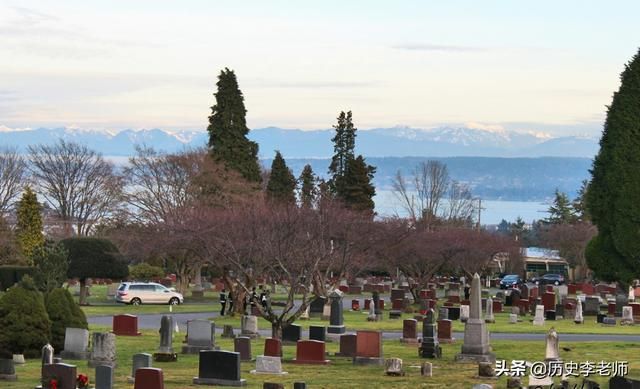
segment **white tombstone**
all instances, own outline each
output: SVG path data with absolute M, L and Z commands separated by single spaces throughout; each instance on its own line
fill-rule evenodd
M 323 306 L 323 310 L 321 320 L 328 320 L 330 319 L 331 311 L 331 305 L 332 304 L 328 303 Z
M 281 361 L 280 357 L 266 356 L 261 355 L 256 357 L 256 369 L 249 372 L 255 374 L 263 374 L 284 375 L 289 373 L 282 371 Z
M 633 311 L 631 306 L 624 306 L 622 309 L 622 315 L 621 324 L 629 325 L 630 324 L 634 324 Z
M 252 338 L 259 337 L 258 328 L 258 323 L 257 316 L 251 315 L 243 315 L 241 318 L 241 335 L 248 336 Z
M 62 359 L 78 359 L 83 360 L 88 359 L 89 355 L 88 345 L 89 347 L 89 336 L 90 334 L 88 330 L 81 328 L 66 328 L 65 331 L 64 349 L 61 353 Z
M 518 315 L 516 314 L 510 314 L 509 317 L 509 323 L 512 324 L 517 324 L 518 320 Z
M 544 325 L 545 320 L 544 315 L 544 306 L 542 305 L 537 305 L 536 307 L 534 320 L 533 321 L 533 325 L 540 325 L 540 326 Z
M 370 303 L 369 308 L 369 312 L 367 320 L 370 321 L 376 321 L 377 319 L 377 317 L 375 311 L 375 305 L 374 300 L 371 300 Z
M 460 308 L 460 319 L 463 323 L 464 322 L 469 319 L 469 305 L 461 305 Z
M 628 301 L 630 302 L 634 302 L 635 300 L 635 291 L 633 287 L 631 285 L 629 288 L 628 297 Z
M 493 312 L 493 301 L 491 297 L 490 297 L 486 299 L 486 307 L 485 322 L 488 323 L 495 323 L 495 318 Z
M 305 310 L 303 312 L 299 318 L 299 319 L 304 320 L 309 320 L 310 316 L 310 306 L 307 306 Z
M 546 337 L 546 341 L 545 360 L 548 361 L 556 361 L 560 359 L 559 354 L 559 338 L 556 330 L 552 327 L 548 332 Z
M 582 304 L 580 300 L 578 300 L 576 304 L 575 315 L 574 322 L 577 324 L 582 324 L 584 321 L 582 306 Z

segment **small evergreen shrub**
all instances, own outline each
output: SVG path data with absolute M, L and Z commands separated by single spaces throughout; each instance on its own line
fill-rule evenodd
M 65 288 L 56 288 L 46 295 L 45 304 L 48 315 L 51 322 L 51 344 L 56 351 L 62 351 L 64 346 L 64 341 L 66 328 L 81 328 L 88 329 L 87 319 L 84 313 L 74 301 L 70 293 Z

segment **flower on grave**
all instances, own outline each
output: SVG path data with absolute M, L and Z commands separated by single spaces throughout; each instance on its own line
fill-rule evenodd
M 58 382 L 56 378 L 51 378 L 49 381 L 48 389 L 58 389 Z
M 77 381 L 77 387 L 81 389 L 83 389 L 88 388 L 89 380 L 87 375 L 79 374 L 76 381 Z

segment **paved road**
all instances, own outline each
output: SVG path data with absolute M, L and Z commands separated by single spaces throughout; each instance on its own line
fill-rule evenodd
M 640 342 L 640 334 L 636 335 L 584 334 L 559 334 L 563 342 L 601 341 L 616 342 Z M 197 319 L 206 319 L 218 317 L 218 312 L 202 312 L 200 313 L 180 313 L 172 314 L 178 323 L 181 332 L 186 332 L 186 321 Z M 491 333 L 491 339 L 498 340 L 518 340 L 522 341 L 537 340 L 544 341 L 546 334 L 514 333 Z M 160 321 L 163 314 L 142 314 L 138 316 L 138 327 L 142 329 L 159 329 L 160 325 Z M 90 324 L 109 326 L 112 324 L 112 316 L 95 316 L 87 318 Z M 399 339 L 401 336 L 401 331 L 396 332 L 388 331 L 383 333 L 383 338 L 388 339 Z M 270 336 L 270 330 L 260 330 L 261 335 L 266 337 Z M 454 333 L 454 338 L 463 340 L 463 333 Z M 221 332 L 222 328 L 216 328 L 216 332 Z M 305 330 L 302 335 L 308 336 Z

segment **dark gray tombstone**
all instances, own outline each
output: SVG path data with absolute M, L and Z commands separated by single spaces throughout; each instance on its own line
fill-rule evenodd
M 434 309 L 430 309 L 423 321 L 423 328 L 422 339 L 419 351 L 421 357 L 426 358 L 441 358 L 441 348 L 439 345 L 436 326 L 435 313 Z
M 251 338 L 243 336 L 239 336 L 234 339 L 234 351 L 240 354 L 240 361 L 252 361 L 251 344 Z
M 233 352 L 213 350 L 211 351 L 201 351 L 199 355 L 199 362 L 198 377 L 193 377 L 193 384 L 232 386 L 246 386 L 246 380 L 241 378 L 241 372 L 240 353 Z
M 560 317 L 564 318 L 565 316 L 565 312 L 564 305 L 562 304 L 556 304 L 555 308 L 556 316 L 556 317 Z
M 624 294 L 618 294 L 616 297 L 616 305 L 615 316 L 618 317 L 622 317 L 622 308 L 628 304 L 628 296 Z
M 548 320 L 556 320 L 556 311 L 554 310 L 548 310 L 546 311 L 545 312 L 545 319 Z
M 316 340 L 324 342 L 326 341 L 326 332 L 327 332 L 324 326 L 313 326 L 313 325 L 309 327 L 309 339 L 312 340 Z
M 224 338 L 235 338 L 234 330 L 232 325 L 224 325 L 223 327 L 223 331 L 221 337 Z
M 607 315 L 602 313 L 599 313 L 596 315 L 597 319 L 597 323 L 603 323 L 604 318 L 608 316 Z
M 106 365 L 100 365 L 95 367 L 95 389 L 113 389 L 113 367 Z
M 331 307 L 330 318 L 330 324 L 327 329 L 327 332 L 333 334 L 341 334 L 345 332 L 345 329 L 343 315 L 343 293 L 336 289 L 329 295 Z
M 158 351 L 152 355 L 155 362 L 173 362 L 177 361 L 177 355 L 174 351 L 172 346 L 173 340 L 173 334 L 175 327 L 173 317 L 167 315 L 163 315 L 161 319 L 161 325 L 159 330 L 160 338 L 160 343 Z
M 310 303 L 309 308 L 309 313 L 312 314 L 317 314 L 322 315 L 326 299 L 325 297 L 317 297 Z
M 297 341 L 301 339 L 301 334 L 302 330 L 300 326 L 295 324 L 290 324 L 282 329 L 282 338 L 283 342 L 290 342 L 297 343 Z
M 587 296 L 585 299 L 583 307 L 583 314 L 586 316 L 596 316 L 600 311 L 600 305 L 599 298 L 596 296 Z
M 460 319 L 460 307 L 447 307 L 448 313 L 447 312 L 448 318 L 449 320 L 456 321 Z
M 14 363 L 12 358 L 2 358 L 0 361 L 0 381 L 17 381 L 17 375 L 16 375 Z
M 296 389 L 307 389 L 306 384 L 305 382 L 295 382 L 293 388 Z
M 447 320 L 449 319 L 448 314 L 449 311 L 447 307 L 440 307 L 438 311 L 438 319 L 441 320 Z

